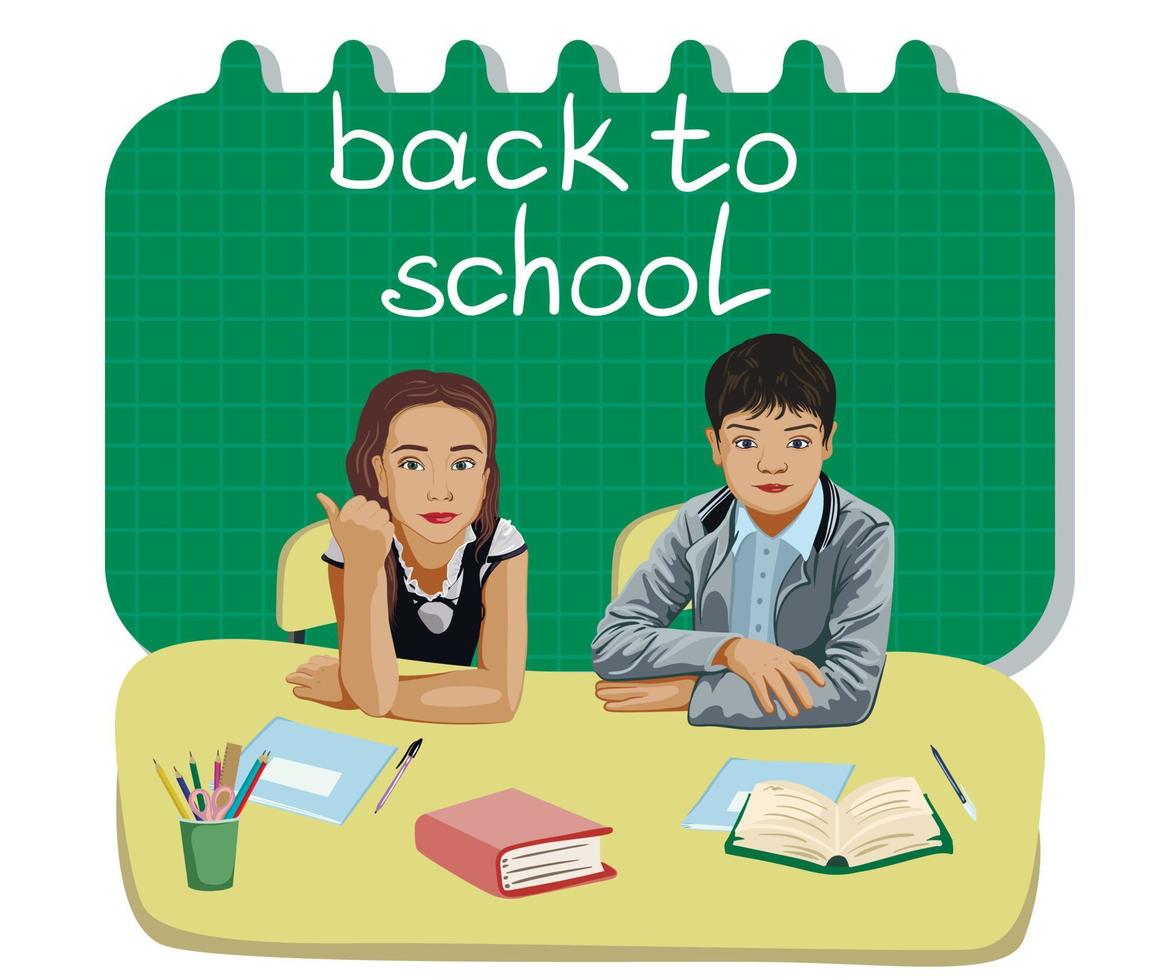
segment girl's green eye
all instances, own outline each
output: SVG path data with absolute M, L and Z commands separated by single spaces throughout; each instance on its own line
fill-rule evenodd
M 474 467 L 475 463 L 473 460 L 464 458 L 456 461 L 451 465 L 451 469 L 455 471 L 463 471 Z
M 735 447 L 741 449 L 750 449 L 757 448 L 757 444 L 753 439 L 746 437 L 742 437 L 735 440 L 734 443 Z
M 808 440 L 802 437 L 798 437 L 790 440 L 788 444 L 788 448 L 795 449 L 802 449 L 807 448 L 810 444 Z
M 412 471 L 420 471 L 424 469 L 423 465 L 418 460 L 409 458 L 402 461 L 399 468 Z

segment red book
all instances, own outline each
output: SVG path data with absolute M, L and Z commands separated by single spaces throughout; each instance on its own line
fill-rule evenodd
M 490 894 L 501 897 L 519 897 L 616 877 L 616 871 L 600 859 L 600 838 L 613 830 L 515 789 L 508 789 L 419 816 L 415 826 L 415 843 L 418 850 L 434 862 Z

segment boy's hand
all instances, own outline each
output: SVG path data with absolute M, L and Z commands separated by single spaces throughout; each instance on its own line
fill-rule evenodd
M 315 655 L 285 678 L 288 684 L 294 685 L 293 692 L 297 697 L 344 709 L 354 709 L 356 705 L 342 687 L 339 674 L 339 662 L 337 658 Z
M 767 642 L 746 638 L 730 640 L 719 650 L 713 662 L 726 667 L 748 683 L 763 711 L 768 714 L 774 713 L 773 695 L 789 717 L 796 717 L 800 710 L 808 710 L 813 707 L 812 699 L 800 675 L 805 674 L 821 687 L 825 685 L 825 677 L 811 660 Z
M 341 509 L 326 494 L 318 493 L 317 498 L 324 509 L 333 534 L 343 555 L 345 566 L 382 568 L 394 540 L 394 531 L 389 512 L 377 502 L 358 495 L 349 499 Z
M 604 702 L 605 710 L 612 712 L 683 710 L 687 707 L 697 678 L 692 676 L 680 676 L 647 681 L 601 681 L 596 684 L 595 691 L 597 697 Z

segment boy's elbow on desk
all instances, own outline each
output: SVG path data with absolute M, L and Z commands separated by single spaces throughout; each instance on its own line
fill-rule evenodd
M 602 632 L 593 639 L 591 646 L 592 663 L 594 672 L 601 678 L 605 680 L 613 680 L 618 679 L 613 667 L 615 657 L 610 650 L 608 640 Z
M 648 676 L 647 668 L 643 675 L 637 670 L 643 659 L 643 649 L 647 646 L 648 640 L 641 637 L 640 633 L 626 633 L 623 625 L 617 625 L 600 631 L 592 641 L 591 648 L 593 670 L 602 680 L 617 681 L 639 679 L 643 676 Z

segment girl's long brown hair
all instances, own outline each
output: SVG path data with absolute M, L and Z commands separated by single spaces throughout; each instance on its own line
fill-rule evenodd
M 484 389 L 473 379 L 455 373 L 412 370 L 392 375 L 376 385 L 368 397 L 360 416 L 354 440 L 346 459 L 346 470 L 353 493 L 378 502 L 390 511 L 389 501 L 379 493 L 379 483 L 371 460 L 383 452 L 391 420 L 402 411 L 410 407 L 441 402 L 471 412 L 479 418 L 485 430 L 487 459 L 485 465 L 489 473 L 480 512 L 473 522 L 476 538 L 476 556 L 481 559 L 498 522 L 500 475 L 496 459 L 497 420 L 494 405 Z M 389 613 L 393 621 L 395 609 L 397 564 L 392 551 L 385 562 Z

